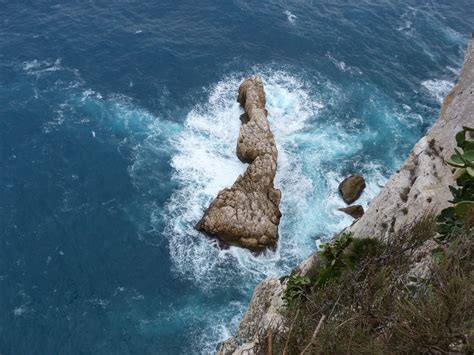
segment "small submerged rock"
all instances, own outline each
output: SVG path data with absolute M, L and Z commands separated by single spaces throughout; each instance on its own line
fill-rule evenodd
M 360 205 L 354 205 L 352 206 L 351 206 L 343 208 L 339 208 L 338 210 L 345 213 L 349 215 L 355 219 L 358 219 L 364 215 L 364 210 L 362 206 Z
M 358 175 L 351 175 L 343 180 L 340 184 L 338 189 L 345 203 L 349 205 L 356 201 L 360 197 L 366 186 L 365 180 L 362 176 Z

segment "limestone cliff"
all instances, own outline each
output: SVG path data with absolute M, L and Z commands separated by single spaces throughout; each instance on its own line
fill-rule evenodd
M 278 154 L 274 138 L 270 128 L 265 107 L 265 94 L 262 81 L 258 76 L 253 76 L 242 83 L 239 89 L 238 100 L 246 112 L 241 116 L 242 124 L 240 130 L 237 145 L 237 156 L 241 161 L 250 163 L 245 173 L 239 176 L 232 187 L 222 190 L 211 204 L 196 227 L 199 230 L 216 237 L 225 243 L 242 247 L 255 251 L 260 251 L 267 247 L 275 248 L 278 237 L 278 227 L 281 214 L 279 208 L 281 194 L 279 190 L 274 188 L 274 179 L 276 172 Z
M 421 215 L 427 212 L 436 213 L 447 206 L 451 195 L 447 186 L 453 182 L 451 168 L 444 161 L 453 153 L 456 143 L 452 137 L 465 126 L 473 126 L 474 119 L 474 46 L 472 41 L 467 52 L 464 65 L 460 74 L 459 82 L 446 97 L 438 119 L 424 137 L 419 140 L 398 172 L 394 174 L 370 205 L 365 215 L 348 229 L 356 236 L 367 237 L 382 235 L 387 238 L 393 233 L 398 231 L 402 226 L 410 224 Z
M 455 144 L 453 137 L 464 126 L 474 126 L 474 39 L 469 46 L 458 83 L 446 97 L 442 106 L 439 118 L 425 136 L 419 140 L 398 172 L 393 175 L 370 205 L 365 215 L 347 229 L 356 237 L 376 237 L 387 239 L 405 225 L 409 225 L 426 213 L 436 213 L 447 206 L 450 195 L 448 187 L 452 182 L 451 168 L 443 161 L 452 154 Z M 284 314 L 285 306 L 281 298 L 286 286 L 285 282 L 274 279 L 267 279 L 256 287 L 251 302 L 235 336 L 224 342 L 219 349 L 219 354 L 254 354 L 268 338 L 270 333 L 272 338 L 285 337 L 288 330 Z M 296 269 L 304 275 L 310 267 L 320 261 L 315 253 Z

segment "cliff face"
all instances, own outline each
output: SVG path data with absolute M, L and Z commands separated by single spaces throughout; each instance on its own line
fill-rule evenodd
M 472 126 L 474 122 L 474 46 L 472 42 L 467 51 L 464 65 L 460 74 L 459 82 L 445 98 L 439 118 L 430 130 L 418 142 L 399 171 L 393 175 L 375 199 L 371 202 L 366 214 L 352 226 L 348 230 L 358 237 L 364 237 L 381 236 L 387 238 L 403 226 L 408 225 L 425 213 L 430 212 L 437 213 L 448 205 L 450 194 L 447 186 L 453 183 L 451 167 L 443 162 L 453 153 L 456 143 L 452 137 L 465 126 Z
M 371 202 L 366 214 L 346 230 L 350 232 L 356 237 L 370 237 L 388 239 L 404 226 L 409 225 L 427 213 L 436 213 L 447 206 L 450 196 L 448 185 L 453 184 L 451 169 L 444 161 L 452 154 L 455 146 L 454 136 L 464 126 L 474 126 L 474 40 L 472 40 L 468 48 L 465 60 L 458 83 L 445 99 L 438 119 L 426 135 L 419 140 L 398 172 L 393 175 L 375 199 Z M 217 353 L 222 354 L 252 354 L 270 337 L 285 337 L 288 331 L 288 322 L 284 317 L 285 306 L 282 299 L 286 284 L 276 279 L 267 279 L 256 287 L 246 314 L 240 325 L 236 335 L 223 343 Z M 320 261 L 315 253 L 296 269 L 304 275 L 311 266 Z
M 242 123 L 239 134 L 236 151 L 239 159 L 250 164 L 245 173 L 238 177 L 232 187 L 222 190 L 206 211 L 196 228 L 229 244 L 247 248 L 254 251 L 260 251 L 267 247 L 275 248 L 278 237 L 278 227 L 281 214 L 279 208 L 281 196 L 280 190 L 274 188 L 274 179 L 276 172 L 278 154 L 273 134 L 270 129 L 265 106 L 265 94 L 262 80 L 255 76 L 244 81 L 239 88 L 238 100 L 246 112 L 241 117 Z

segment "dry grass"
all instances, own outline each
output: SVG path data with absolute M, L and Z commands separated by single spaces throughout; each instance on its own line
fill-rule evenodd
M 378 354 L 401 353 L 472 353 L 474 349 L 474 280 L 473 255 L 474 245 L 471 234 L 466 233 L 459 235 L 448 245 L 444 246 L 436 262 L 431 259 L 431 250 L 424 246 L 435 236 L 433 218 L 425 218 L 397 235 L 387 244 L 378 243 L 351 265 L 344 268 L 323 284 L 316 282 L 321 270 L 313 270 L 313 284 L 294 307 L 290 308 L 288 317 L 292 330 L 284 343 L 288 354 Z M 426 265 L 425 278 L 415 278 L 412 271 L 416 262 Z M 275 355 L 284 347 L 273 346 Z

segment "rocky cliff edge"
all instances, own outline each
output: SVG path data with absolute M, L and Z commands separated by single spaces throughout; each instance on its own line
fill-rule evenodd
M 370 205 L 365 215 L 345 230 L 357 237 L 374 237 L 387 239 L 405 225 L 409 225 L 422 216 L 429 213 L 436 213 L 447 206 L 450 196 L 448 185 L 453 183 L 451 168 L 444 162 L 453 152 L 455 146 L 454 135 L 465 126 L 474 126 L 474 40 L 471 40 L 460 75 L 458 83 L 445 98 L 438 119 L 429 131 L 416 144 L 401 168 L 393 175 Z M 273 338 L 286 336 L 288 323 L 284 315 L 285 305 L 282 299 L 286 284 L 276 279 L 267 279 L 256 287 L 247 311 L 234 337 L 230 338 L 221 344 L 218 354 L 226 355 L 255 354 L 259 344 L 264 344 L 270 333 Z M 320 260 L 314 254 L 297 267 L 297 271 L 304 275 L 309 268 Z

